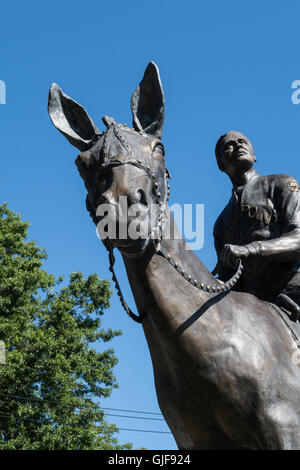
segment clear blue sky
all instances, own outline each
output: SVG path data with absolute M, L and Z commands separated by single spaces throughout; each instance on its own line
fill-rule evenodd
M 230 184 L 225 175 L 218 171 L 214 156 L 214 148 L 217 138 L 227 130 L 236 129 L 250 136 L 257 155 L 257 171 L 263 174 L 288 173 L 299 179 L 300 137 L 300 105 L 291 104 L 292 82 L 300 78 L 299 2 L 256 1 L 246 2 L 236 1 L 162 0 L 142 1 L 61 1 L 41 2 L 29 0 L 1 3 L 0 56 L 0 79 L 5 81 L 7 88 L 7 104 L 0 106 L 1 201 L 7 201 L 10 207 L 31 223 L 30 236 L 49 252 L 46 269 L 56 275 L 79 270 L 87 274 L 95 272 L 104 278 L 110 278 L 105 250 L 96 237 L 94 227 L 85 208 L 85 190 L 73 161 L 78 153 L 51 125 L 46 109 L 48 90 L 51 82 L 56 82 L 70 95 L 82 104 L 102 130 L 101 116 L 108 114 L 120 122 L 131 123 L 130 97 L 150 60 L 154 60 L 159 67 L 165 93 L 166 115 L 163 140 L 166 150 L 167 165 L 172 173 L 170 203 L 205 203 L 205 245 L 197 254 L 211 270 L 215 263 L 212 235 L 213 222 L 229 198 Z M 124 334 L 112 343 L 120 362 L 115 370 L 120 387 L 102 406 L 125 409 L 158 412 L 150 359 L 141 327 L 125 316 L 114 294 L 111 309 L 105 314 L 104 325 L 122 329 Z M 150 449 L 175 449 L 175 443 L 171 435 L 123 431 L 119 435 L 120 442 L 132 441 L 135 447 L 143 446 Z M 110 417 L 112 421 L 122 428 L 168 431 L 164 422 Z M 128 304 L 134 305 L 121 262 L 116 268 Z

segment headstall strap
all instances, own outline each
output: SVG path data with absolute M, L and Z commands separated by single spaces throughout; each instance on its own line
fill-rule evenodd
M 133 159 L 121 164 L 132 164 L 144 169 L 151 179 L 153 186 L 153 191 L 156 198 L 156 202 L 160 208 L 160 212 L 158 218 L 158 239 L 152 239 L 155 247 L 156 253 L 164 257 L 175 270 L 186 280 L 192 285 L 198 289 L 213 294 L 217 294 L 229 290 L 237 283 L 241 276 L 243 270 L 243 266 L 240 258 L 236 273 L 226 282 L 216 279 L 217 284 L 211 285 L 192 278 L 177 261 L 173 259 L 162 245 L 163 237 L 162 220 L 163 222 L 164 209 L 167 205 L 170 192 L 170 187 L 165 178 L 166 193 L 165 202 L 161 202 L 161 194 L 159 190 L 159 185 L 156 181 L 156 176 L 151 170 L 150 166 L 145 167 L 142 163 L 142 161 Z M 127 314 L 135 321 L 142 324 L 143 315 L 138 315 L 134 314 L 125 301 L 115 274 L 114 269 L 115 258 L 113 252 L 113 246 L 109 246 L 105 245 L 109 253 L 109 261 L 110 265 L 109 269 L 112 274 L 112 278 L 115 284 L 116 289 L 122 305 Z M 114 124 L 113 129 L 116 136 L 122 143 L 130 156 L 133 157 L 133 153 L 129 146 L 117 131 L 117 127 L 118 125 Z M 166 168 L 165 175 L 167 178 L 171 178 L 168 171 Z M 107 147 L 104 150 L 104 156 L 107 157 Z M 102 165 L 106 167 L 106 162 Z M 126 255 L 124 250 L 121 251 Z

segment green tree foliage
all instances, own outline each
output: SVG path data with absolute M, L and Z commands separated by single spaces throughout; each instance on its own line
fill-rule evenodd
M 106 343 L 121 332 L 102 328 L 101 317 L 109 304 L 111 293 L 108 281 L 100 280 L 96 274 L 84 278 L 80 272 L 71 274 L 67 284 L 62 278 L 56 279 L 41 267 L 47 256 L 34 242 L 27 240 L 28 223 L 23 222 L 17 214 L 9 210 L 6 205 L 0 205 L 0 340 L 5 340 L 7 366 L 0 366 L 0 449 L 118 449 L 131 448 L 130 444 L 120 445 L 114 436 L 117 428 L 107 422 L 99 404 L 99 399 L 108 397 L 117 385 L 112 369 L 118 361 L 111 348 L 98 353 L 89 345 L 100 340 Z

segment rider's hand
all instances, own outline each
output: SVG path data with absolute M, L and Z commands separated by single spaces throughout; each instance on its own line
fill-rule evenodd
M 236 268 L 238 264 L 238 259 L 241 258 L 245 258 L 249 256 L 249 250 L 244 246 L 225 244 L 220 256 L 220 260 L 222 264 L 223 265 L 230 268 Z

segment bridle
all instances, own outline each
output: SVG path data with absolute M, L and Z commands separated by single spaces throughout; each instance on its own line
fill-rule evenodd
M 118 247 L 122 254 L 131 258 L 136 258 L 141 256 L 152 241 L 156 254 L 163 256 L 167 261 L 183 278 L 197 289 L 213 294 L 221 293 L 229 290 L 237 283 L 241 276 L 243 270 L 243 266 L 240 259 L 236 273 L 226 282 L 216 279 L 217 283 L 212 285 L 199 281 L 186 272 L 184 268 L 173 258 L 172 258 L 163 245 L 164 223 L 167 220 L 165 210 L 168 204 L 170 189 L 167 178 L 170 178 L 169 172 L 165 168 L 164 181 L 164 201 L 162 198 L 160 183 L 150 165 L 144 165 L 142 161 L 134 158 L 134 155 L 128 144 L 118 132 L 118 127 L 126 127 L 126 125 L 112 123 L 114 134 L 122 143 L 130 157 L 122 161 L 116 161 L 118 156 L 108 159 L 104 157 L 104 161 L 101 165 L 101 169 L 103 170 L 110 166 L 129 164 L 144 170 L 152 182 L 152 191 L 155 197 L 155 204 L 159 207 L 159 211 L 155 227 L 152 230 L 151 234 L 139 250 L 129 253 L 126 249 Z M 114 270 L 115 257 L 113 251 L 115 246 L 110 242 L 104 243 L 109 255 L 109 269 L 112 274 L 112 279 L 115 285 L 121 304 L 128 315 L 136 322 L 141 323 L 144 315 L 136 315 L 128 306 L 124 298 Z

